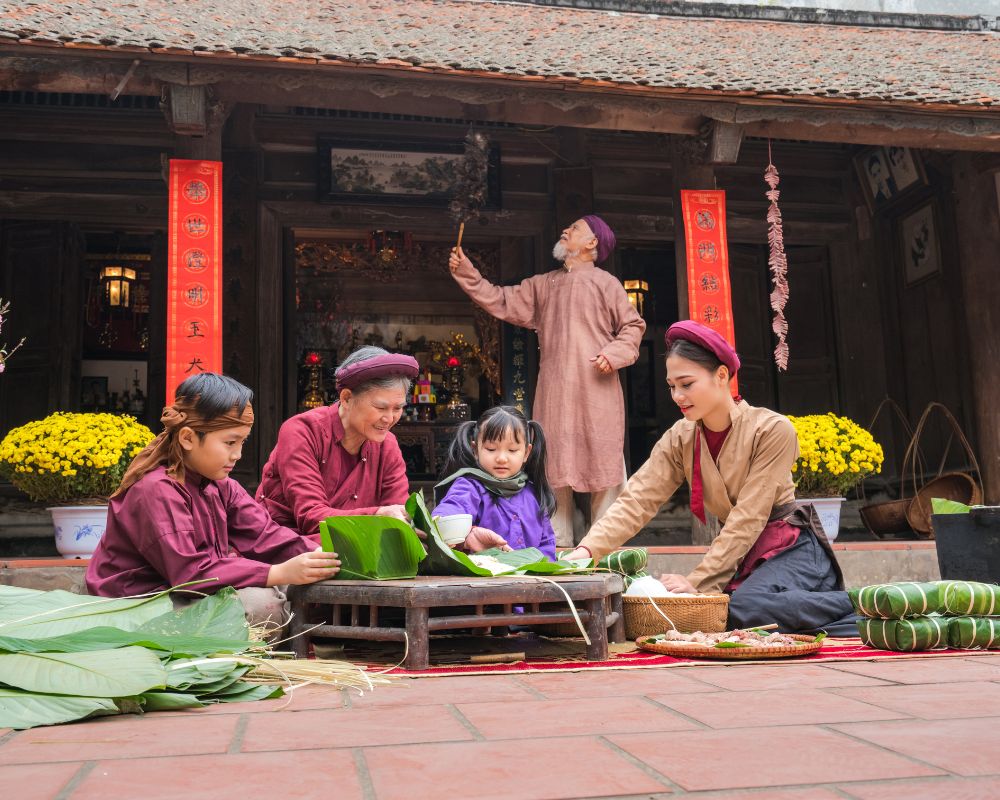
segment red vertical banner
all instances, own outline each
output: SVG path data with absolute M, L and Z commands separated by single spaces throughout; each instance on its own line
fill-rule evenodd
M 689 318 L 710 327 L 721 335 L 735 348 L 736 346 L 731 292 L 726 225 L 725 192 L 721 190 L 681 190 L 681 196 L 686 248 Z M 732 382 L 733 394 L 738 392 L 735 378 Z
M 173 404 L 176 387 L 187 378 L 200 372 L 222 372 L 222 298 L 221 289 L 222 267 L 222 195 L 221 188 L 222 162 L 171 159 L 169 174 L 167 360 L 166 371 L 167 405 Z

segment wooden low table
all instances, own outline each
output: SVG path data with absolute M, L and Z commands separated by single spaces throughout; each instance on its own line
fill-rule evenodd
M 536 625 L 574 622 L 563 592 L 550 582 L 522 576 L 475 578 L 429 576 L 395 581 L 330 580 L 288 589 L 293 615 L 291 624 L 292 646 L 298 658 L 307 657 L 311 639 L 327 637 L 380 641 L 409 642 L 404 666 L 408 669 L 426 669 L 429 664 L 429 640 L 431 632 L 515 625 Z M 615 642 L 625 641 L 621 595 L 624 581 L 616 574 L 554 576 L 550 578 L 573 600 L 591 642 L 586 651 L 589 660 L 607 660 L 609 639 Z M 405 628 L 380 625 L 380 610 L 388 607 L 405 609 Z M 523 613 L 514 613 L 513 606 L 523 606 Z

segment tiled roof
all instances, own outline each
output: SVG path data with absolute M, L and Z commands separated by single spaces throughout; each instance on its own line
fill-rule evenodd
M 415 69 L 527 79 L 729 95 L 852 99 L 981 108 L 1000 104 L 1000 34 L 931 31 L 736 20 L 680 18 L 466 0 L 193 0 L 66 0 L 62 2 L 7 2 L 0 3 L 0 44 L 44 42 L 73 48 L 148 49 L 180 54 L 195 51 L 220 57 L 293 58 L 324 62 L 376 65 L 393 69 Z

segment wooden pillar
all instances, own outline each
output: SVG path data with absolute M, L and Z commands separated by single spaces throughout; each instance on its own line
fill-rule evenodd
M 1000 504 L 1000 416 L 996 411 L 996 399 L 1000 394 L 1000 289 L 996 275 L 997 255 L 1000 251 L 1000 165 L 995 156 L 959 153 L 954 156 L 955 215 L 960 263 L 966 339 L 969 355 L 978 456 L 983 473 L 985 503 Z
M 258 156 L 252 137 L 255 106 L 239 106 L 230 118 L 225 130 L 222 153 L 223 167 L 223 368 L 226 374 L 247 385 L 259 394 L 261 381 L 257 368 L 258 293 L 257 262 L 257 215 Z M 255 487 L 260 480 L 261 468 L 269 453 L 258 453 L 257 448 L 245 448 L 243 458 L 237 466 L 235 475 L 245 487 Z M 271 347 L 280 347 L 277 337 L 273 337 Z
M 169 128 L 175 135 L 174 158 L 198 160 L 222 160 L 222 131 L 232 105 L 215 98 L 211 87 L 202 85 L 194 86 L 167 84 L 167 100 L 162 108 Z

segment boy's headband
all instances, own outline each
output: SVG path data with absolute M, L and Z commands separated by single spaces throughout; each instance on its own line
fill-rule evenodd
M 254 415 L 252 405 L 248 402 L 241 413 L 237 405 L 225 413 L 207 420 L 197 413 L 195 409 L 197 398 L 191 399 L 177 399 L 174 404 L 164 407 L 160 420 L 165 429 L 135 456 L 126 471 L 119 486 L 110 497 L 115 497 L 123 493 L 146 474 L 165 462 L 167 466 L 167 473 L 180 483 L 184 484 L 183 451 L 175 434 L 181 427 L 189 427 L 197 433 L 209 433 L 230 428 L 254 425 Z

